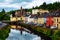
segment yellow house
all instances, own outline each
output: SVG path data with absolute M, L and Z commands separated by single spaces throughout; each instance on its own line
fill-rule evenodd
M 25 13 L 24 8 L 23 10 L 21 6 L 20 10 L 18 10 L 14 13 L 10 15 L 10 21 L 16 21 L 21 20 L 25 20 L 24 15 Z
M 44 24 L 44 18 L 38 18 L 38 24 Z
M 54 25 L 55 26 L 59 29 L 60 29 L 60 17 L 53 17 Z
M 16 21 L 21 20 L 21 17 L 14 17 L 10 18 L 10 21 Z
M 45 12 L 49 13 L 49 11 L 47 10 L 39 9 L 40 14 L 41 13 L 45 13 Z
M 24 21 L 25 19 L 25 17 L 24 16 L 20 16 L 22 17 L 19 19 Z
M 23 16 L 19 17 L 14 17 L 10 16 L 10 21 L 14 21 L 23 20 L 24 22 L 25 18 Z
M 48 10 L 38 9 L 33 9 L 32 12 L 32 14 L 37 14 L 39 12 L 41 14 L 46 12 L 49 13 L 49 11 Z

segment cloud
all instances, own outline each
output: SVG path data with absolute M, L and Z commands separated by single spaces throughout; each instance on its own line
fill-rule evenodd
M 19 8 L 19 7 L 18 3 L 12 4 L 6 4 L 0 3 L 0 7 L 4 8 L 8 7 L 15 8 Z
M 46 1 L 47 5 L 49 3 L 60 2 L 60 0 L 44 0 L 45 3 Z
M 29 3 L 24 7 L 29 8 L 35 7 L 40 5 L 45 1 L 39 0 L 33 0 L 33 1 Z
M 34 7 L 39 6 L 42 4 L 44 3 L 42 2 L 46 2 L 47 4 L 51 3 L 58 2 L 58 0 L 34 0 L 28 3 L 28 1 L 27 3 L 26 1 L 25 6 L 22 7 L 26 8 L 30 8 Z M 60 0 L 59 1 L 60 3 Z
M 3 2 L 8 3 L 10 3 L 14 1 L 12 0 L 6 0 Z
M 48 5 L 48 3 L 52 3 L 58 1 L 60 2 L 60 0 L 0 0 L 0 8 L 8 8 L 6 9 L 10 8 L 14 9 L 18 9 L 22 6 L 24 8 L 30 8 L 34 7 L 39 6 L 42 4 L 44 3 L 42 2 L 46 2 Z

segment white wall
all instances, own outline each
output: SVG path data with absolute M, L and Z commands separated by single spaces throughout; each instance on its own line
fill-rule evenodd
M 33 9 L 32 12 L 32 14 L 38 14 L 36 13 L 40 11 L 37 9 Z

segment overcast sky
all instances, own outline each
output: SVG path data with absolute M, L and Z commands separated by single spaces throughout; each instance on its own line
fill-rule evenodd
M 58 2 L 59 1 L 60 3 L 60 0 L 0 0 L 0 12 L 4 7 L 5 11 L 15 10 L 20 9 L 21 5 L 23 8 L 33 8 L 31 7 L 35 6 L 33 7 L 41 5 L 44 1 L 45 2 L 48 4 L 48 3 L 52 3 L 57 1 Z

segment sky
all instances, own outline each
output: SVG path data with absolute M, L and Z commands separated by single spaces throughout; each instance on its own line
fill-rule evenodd
M 21 5 L 24 9 L 26 8 L 30 8 L 34 7 L 39 6 L 42 4 L 44 3 L 42 2 L 46 2 L 48 4 L 49 3 L 53 3 L 57 1 L 58 2 L 59 1 L 60 3 L 60 0 L 0 0 L 0 10 L 1 12 L 3 8 L 4 8 L 6 12 L 13 10 L 17 10 L 20 9 Z

